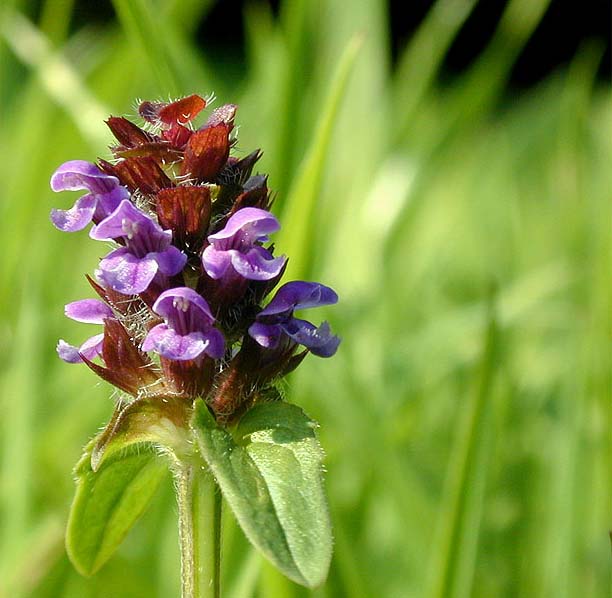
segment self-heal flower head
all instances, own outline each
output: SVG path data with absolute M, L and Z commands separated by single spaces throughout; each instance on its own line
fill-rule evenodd
M 62 164 L 53 174 L 50 182 L 52 190 L 56 192 L 62 191 L 85 190 L 90 191 L 78 199 L 70 210 L 52 209 L 51 214 L 51 220 L 55 227 L 64 232 L 74 232 L 82 229 L 92 221 L 99 222 L 115 210 L 121 201 L 129 197 L 129 193 L 127 189 L 119 184 L 119 180 L 115 177 L 104 173 L 96 165 L 80 160 L 73 160 Z
M 153 311 L 162 317 L 166 322 L 154 327 L 150 330 L 142 345 L 142 351 L 153 351 L 168 359 L 182 361 L 198 359 L 205 354 L 214 359 L 218 359 L 223 356 L 225 348 L 225 341 L 222 333 L 213 326 L 215 320 L 206 301 L 193 289 L 186 287 L 178 287 L 163 292 L 153 305 Z
M 326 322 L 318 326 L 295 317 L 296 310 L 337 302 L 334 291 L 317 283 L 293 282 L 282 286 L 271 301 L 265 299 L 283 276 L 288 258 L 276 255 L 268 237 L 280 229 L 279 221 L 270 211 L 271 200 L 267 175 L 252 172 L 262 153 L 258 149 L 245 156 L 235 156 L 235 105 L 228 104 L 211 113 L 200 125 L 194 122 L 209 100 L 195 95 L 168 102 L 141 102 L 138 111 L 145 123 L 137 126 L 125 117 L 110 117 L 107 123 L 118 143 L 110 148 L 114 159 L 95 162 L 73 161 L 61 165 L 51 178 L 52 190 L 84 190 L 71 210 L 52 212 L 53 223 L 62 230 L 79 230 L 93 222 L 89 237 L 115 244 L 100 261 L 91 285 L 102 301 L 88 300 L 67 305 L 66 314 L 80 321 L 102 323 L 105 332 L 74 347 L 62 340 L 57 347 L 60 358 L 73 363 L 82 362 L 103 379 L 137 399 L 163 397 L 169 394 L 191 401 L 203 397 L 220 424 L 234 423 L 254 404 L 277 397 L 276 381 L 295 369 L 309 352 L 326 357 L 336 353 L 339 341 Z
M 277 348 L 283 339 L 302 345 L 309 349 L 311 353 L 321 357 L 330 357 L 335 354 L 340 342 L 339 338 L 331 333 L 328 323 L 324 322 L 318 327 L 307 321 L 296 318 L 292 315 L 296 310 L 338 303 L 338 295 L 330 288 L 318 283 L 295 281 L 285 284 L 279 288 L 274 297 L 266 307 L 257 314 L 255 322 L 249 328 L 248 333 L 257 343 L 263 347 L 271 349 Z
M 279 230 L 280 226 L 277 219 L 268 211 L 252 207 L 245 207 L 235 212 L 228 220 L 224 228 L 218 232 L 207 237 L 210 244 L 205 249 L 202 256 L 203 268 L 212 279 L 221 279 L 238 276 L 248 280 L 263 281 L 272 279 L 280 273 L 286 261 L 284 255 L 274 259 L 269 250 L 265 249 L 261 244 L 268 241 L 268 235 Z
M 79 322 L 88 323 L 103 324 L 105 319 L 113 317 L 113 310 L 101 301 L 94 299 L 86 299 L 69 303 L 65 307 L 65 315 L 70 318 Z M 79 347 L 71 345 L 60 339 L 57 346 L 57 352 L 60 358 L 66 362 L 71 363 L 79 363 L 83 362 L 83 356 L 90 361 L 102 354 L 104 334 L 100 333 L 88 339 Z
M 157 223 L 127 200 L 123 200 L 114 212 L 92 229 L 90 236 L 98 240 L 122 240 L 123 246 L 113 251 L 102 259 L 96 274 L 99 280 L 118 292 L 129 295 L 141 293 L 146 290 L 158 273 L 167 276 L 173 276 L 182 271 L 188 257 L 172 244 L 172 231 L 164 230 Z

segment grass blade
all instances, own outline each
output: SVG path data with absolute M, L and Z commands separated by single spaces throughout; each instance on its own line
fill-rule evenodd
M 491 418 L 493 407 L 492 385 L 496 366 L 496 357 L 499 340 L 497 324 L 491 304 L 478 386 L 465 413 L 453 453 L 445 490 L 437 541 L 433 545 L 433 554 L 430 584 L 426 595 L 430 598 L 461 598 L 470 596 L 485 483 L 487 474 L 486 456 L 491 444 Z
M 151 3 L 147 3 L 142 0 L 112 0 L 122 26 L 128 39 L 132 40 L 134 46 L 148 64 L 151 71 L 155 73 L 160 90 L 164 96 L 168 94 L 177 95 L 181 93 L 177 68 L 171 59 L 165 43 L 166 35 L 160 35 L 159 25 L 156 25 Z
M 347 46 L 338 65 L 327 99 L 321 113 L 314 137 L 290 191 L 283 213 L 284 228 L 278 236 L 278 245 L 282 251 L 291 256 L 288 267 L 287 279 L 305 276 L 310 266 L 310 245 L 313 234 L 316 201 L 320 191 L 329 147 L 335 122 L 353 64 L 356 58 L 361 42 L 360 37 L 354 37 Z

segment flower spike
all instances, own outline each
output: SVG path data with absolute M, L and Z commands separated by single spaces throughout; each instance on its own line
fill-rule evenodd
M 133 396 L 155 396 L 168 391 L 191 402 L 202 395 L 219 422 L 230 423 L 250 406 L 278 394 L 274 387 L 277 380 L 299 365 L 307 353 L 330 358 L 337 350 L 340 341 L 325 321 L 318 326 L 293 315 L 301 309 L 337 303 L 335 291 L 318 283 L 295 281 L 282 285 L 271 300 L 265 299 L 283 276 L 288 257 L 277 254 L 268 237 L 280 229 L 279 220 L 270 212 L 271 202 L 267 175 L 252 172 L 262 153 L 259 149 L 241 156 L 234 156 L 236 104 L 225 104 L 202 117 L 209 100 L 196 94 L 168 102 L 142 101 L 137 109 L 145 124 L 138 126 L 125 117 L 112 116 L 106 121 L 118 144 L 111 148 L 114 160 L 99 160 L 98 165 L 79 160 L 64 163 L 50 177 L 53 191 L 85 190 L 70 210 L 53 210 L 51 217 L 55 227 L 68 232 L 83 229 L 91 222 L 90 238 L 115 245 L 101 260 L 90 283 L 99 298 L 68 303 L 65 315 L 77 321 L 104 325 L 104 331 L 76 346 L 60 340 L 56 352 L 68 363 L 84 363 L 105 380 Z

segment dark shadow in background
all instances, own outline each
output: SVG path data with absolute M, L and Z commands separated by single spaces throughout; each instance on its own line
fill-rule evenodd
M 610 30 L 612 21 L 612 3 L 607 0 L 592 0 L 583 3 L 569 0 L 553 0 L 547 12 L 535 32 L 523 50 L 512 72 L 510 87 L 522 89 L 533 86 L 559 68 L 569 63 L 585 42 L 595 39 L 606 48 L 598 73 L 598 80 L 609 83 L 612 79 Z M 198 43 L 214 61 L 216 57 L 225 64 L 244 65 L 245 56 L 243 23 L 241 18 L 243 6 L 253 0 L 218 0 L 197 30 Z M 480 0 L 446 56 L 443 77 L 452 79 L 463 72 L 486 47 L 504 10 L 508 0 Z M 387 1 L 392 40 L 391 57 L 394 62 L 433 4 L 435 0 Z M 88 23 L 107 22 L 115 17 L 110 0 L 76 0 L 72 27 L 76 29 Z M 278 15 L 280 0 L 268 0 L 273 12 Z

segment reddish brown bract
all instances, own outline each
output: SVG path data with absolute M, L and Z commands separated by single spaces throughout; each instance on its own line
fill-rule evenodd
M 172 230 L 175 240 L 180 243 L 192 244 L 202 239 L 208 228 L 211 210 L 210 188 L 201 186 L 183 186 L 160 190 L 157 194 L 156 201 L 156 208 L 159 221 L 162 227 Z
M 123 147 L 124 149 L 137 147 L 143 144 L 150 142 L 154 140 L 154 136 L 142 130 L 136 125 L 125 118 L 121 117 L 111 117 L 105 122 L 115 137 Z
M 104 327 L 104 338 L 102 355 L 106 368 L 84 358 L 84 362 L 96 373 L 102 378 L 135 397 L 146 389 L 159 384 L 159 391 L 163 390 L 160 376 L 155 370 L 151 361 L 146 354 L 140 351 L 135 345 L 129 334 L 118 320 L 110 318 L 105 320 Z M 147 394 L 156 394 L 152 391 Z
M 169 103 L 143 101 L 139 106 L 139 113 L 143 119 L 153 124 L 159 124 L 163 126 L 170 127 L 174 125 L 185 125 L 196 117 L 206 106 L 206 101 L 200 96 L 194 94 Z
M 195 132 L 190 138 L 185 149 L 184 160 L 182 166 L 181 174 L 186 175 L 203 182 L 213 182 L 229 158 L 230 143 L 229 138 L 230 126 L 223 123 Z
M 131 192 L 138 191 L 145 194 L 154 194 L 164 188 L 173 187 L 173 183 L 153 158 L 149 156 L 143 156 L 139 157 L 129 157 L 115 164 L 100 160 L 100 167 L 107 173 L 116 176 L 122 184 L 126 186 Z

